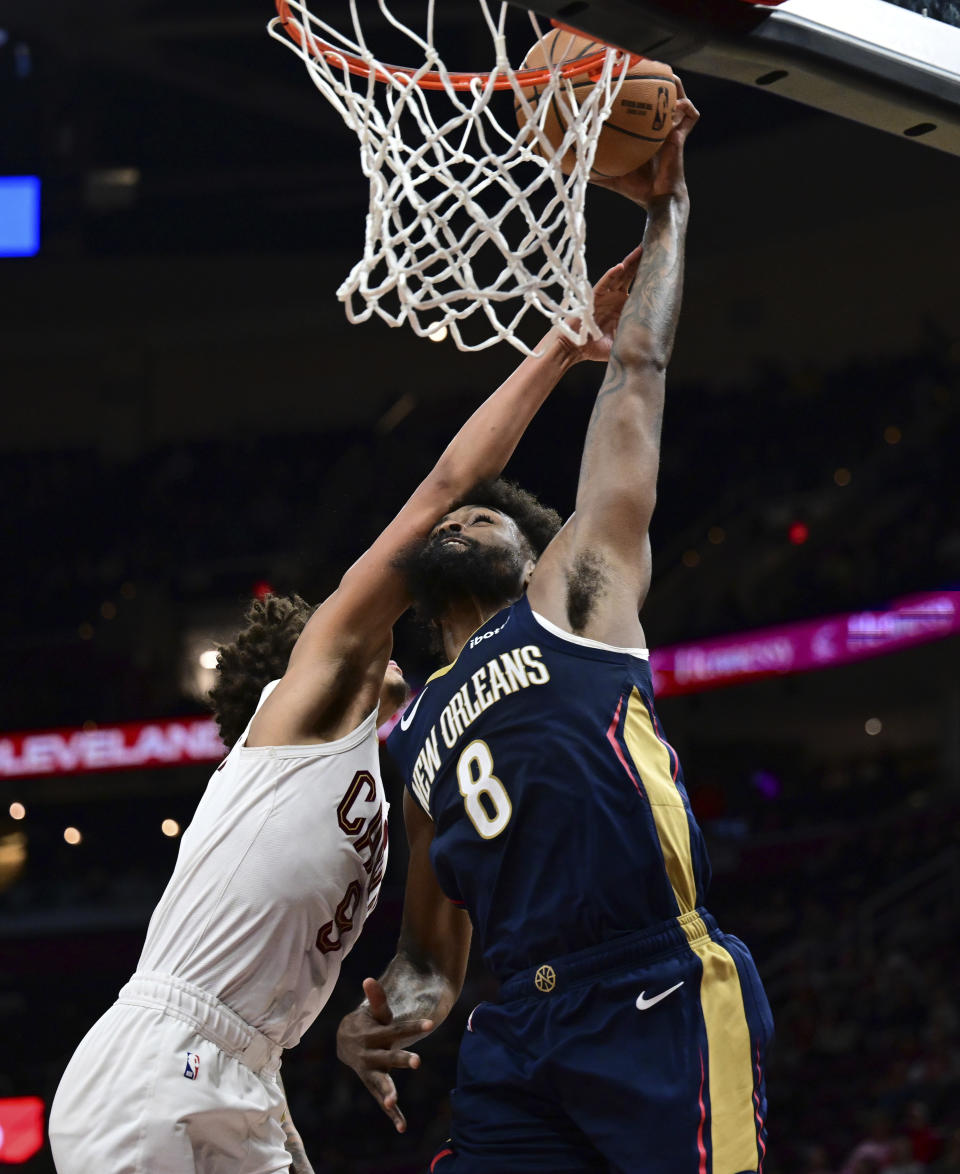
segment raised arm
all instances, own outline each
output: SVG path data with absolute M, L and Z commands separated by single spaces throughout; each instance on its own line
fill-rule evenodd
M 404 814 L 410 852 L 402 926 L 397 951 L 379 981 L 369 977 L 363 984 L 365 999 L 361 1005 L 341 1021 L 337 1038 L 339 1058 L 353 1068 L 400 1133 L 406 1128 L 390 1069 L 419 1067 L 419 1057 L 405 1049 L 443 1022 L 459 995 L 465 974 L 472 932 L 468 914 L 448 901 L 439 886 L 428 855 L 433 835 L 433 823 L 405 791 Z
M 658 154 L 636 173 L 604 184 L 621 192 L 647 209 L 642 262 L 619 322 L 605 376 L 590 419 L 582 457 L 575 514 L 543 555 L 527 591 L 533 608 L 568 631 L 628 648 L 643 643 L 637 612 L 650 586 L 651 561 L 648 530 L 655 503 L 667 363 L 671 355 L 681 301 L 685 238 L 689 205 L 683 167 L 683 145 L 699 114 L 685 97 L 677 105 L 677 124 Z
M 536 347 L 541 357 L 527 356 L 504 383 L 473 413 L 447 447 L 432 470 L 390 524 L 345 575 L 338 589 L 316 613 L 321 623 L 326 623 L 326 613 L 336 613 L 337 623 L 355 618 L 372 631 L 387 632 L 409 603 L 402 575 L 392 566 L 398 554 L 411 542 L 424 537 L 451 505 L 479 481 L 500 475 L 533 417 L 564 374 L 573 365 L 584 360 L 606 361 L 627 292 L 626 288 L 640 260 L 637 249 L 620 264 L 608 271 L 594 289 L 596 314 L 605 336 L 576 349 L 558 329 L 550 330 Z
M 285 677 L 257 715 L 247 743 L 254 746 L 312 741 L 318 736 L 336 737 L 350 729 L 369 710 L 378 693 L 391 643 L 391 627 L 409 604 L 402 574 L 395 567 L 396 558 L 408 545 L 425 537 L 439 518 L 478 481 L 498 476 L 534 415 L 568 368 L 583 359 L 606 360 L 629 283 L 640 257 L 638 249 L 621 264 L 610 270 L 595 288 L 595 313 L 605 335 L 581 348 L 573 347 L 559 330 L 551 330 L 538 345 L 539 357 L 526 357 L 508 379 L 474 412 L 445 450 L 435 466 L 386 529 L 345 574 L 338 588 L 312 615 L 293 650 Z

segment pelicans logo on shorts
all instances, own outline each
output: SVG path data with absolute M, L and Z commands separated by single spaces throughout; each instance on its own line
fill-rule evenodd
M 187 1054 L 186 1066 L 183 1074 L 185 1078 L 195 1080 L 198 1078 L 200 1065 L 200 1058 L 198 1054 L 189 1052 Z

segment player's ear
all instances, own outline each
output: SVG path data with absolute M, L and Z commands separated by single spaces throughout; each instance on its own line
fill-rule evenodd
M 534 570 L 536 566 L 536 559 L 530 558 L 525 562 L 522 573 L 522 591 L 526 592 Z

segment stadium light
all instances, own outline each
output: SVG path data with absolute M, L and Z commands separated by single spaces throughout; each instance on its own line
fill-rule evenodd
M 27 1162 L 43 1148 L 45 1105 L 41 1098 L 33 1096 L 0 1098 L 0 1165 L 18 1165 Z

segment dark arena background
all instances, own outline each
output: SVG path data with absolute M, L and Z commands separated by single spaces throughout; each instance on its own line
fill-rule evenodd
M 2 1 L 0 20 L 0 240 L 0 481 L 3 543 L 0 700 L 0 1164 L 51 1174 L 43 1124 L 60 1075 L 76 1044 L 134 970 L 147 921 L 220 749 L 204 708 L 217 642 L 230 636 L 253 593 L 296 591 L 317 602 L 389 519 L 468 413 L 520 358 L 506 345 L 471 356 L 376 322 L 350 327 L 334 292 L 361 252 L 367 195 L 354 137 L 265 30 L 272 5 L 238 0 L 22 5 Z M 710 904 L 722 926 L 748 941 L 767 985 L 778 1029 L 771 1066 L 767 1174 L 907 1174 L 960 1172 L 960 667 L 960 341 L 958 292 L 960 160 L 955 153 L 775 92 L 677 64 L 703 116 L 687 151 L 692 207 L 684 309 L 669 378 L 651 593 L 642 618 L 658 667 L 661 718 L 680 756 L 715 867 Z M 495 988 L 479 965 L 472 967 L 458 1014 L 422 1047 L 423 1069 L 399 1079 L 410 1132 L 401 1138 L 334 1052 L 335 1025 L 394 951 L 405 867 L 399 780 L 390 773 L 392 852 L 384 892 L 325 1012 L 283 1065 L 291 1106 L 318 1174 L 413 1174 L 442 1141 L 464 1015 Z M 572 509 L 581 443 L 602 368 L 577 366 L 530 429 L 508 472 L 564 513 Z M 589 269 L 597 276 L 638 242 L 643 218 L 624 200 L 598 189 L 587 197 Z M 396 656 L 415 685 L 432 671 L 414 626 L 400 625 Z M 960 23 L 956 2 L 902 4 L 952 34 Z M 465 68 L 475 63 L 467 22 L 458 34 Z M 443 5 L 450 34 L 471 4 Z M 425 6 L 408 0 L 393 7 L 411 22 Z

